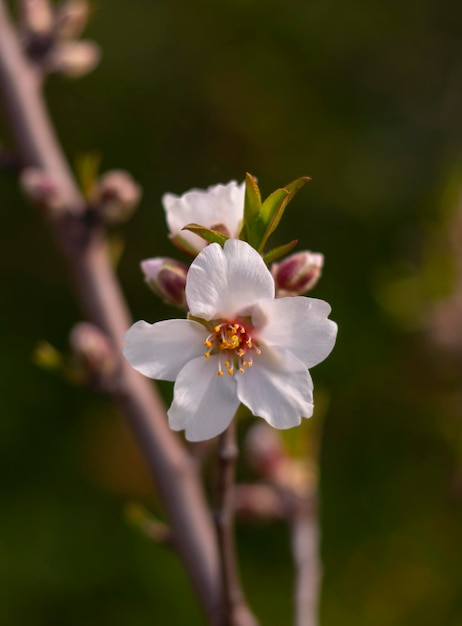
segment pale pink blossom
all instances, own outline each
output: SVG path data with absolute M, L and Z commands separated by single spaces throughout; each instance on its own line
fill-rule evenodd
M 175 381 L 173 402 L 168 412 L 169 424 L 173 430 L 186 430 L 186 438 L 192 441 L 209 439 L 223 432 L 229 425 L 240 403 L 246 405 L 255 416 L 260 416 L 275 428 L 283 429 L 298 425 L 303 417 L 309 418 L 313 412 L 313 385 L 308 369 L 325 359 L 334 346 L 338 326 L 329 319 L 330 306 L 322 300 L 304 297 L 275 298 L 274 280 L 258 252 L 241 240 L 229 239 L 224 246 L 212 243 L 201 251 L 190 267 L 186 283 L 186 299 L 189 310 L 189 319 L 174 319 L 151 324 L 140 320 L 126 332 L 124 354 L 134 368 L 150 378 Z

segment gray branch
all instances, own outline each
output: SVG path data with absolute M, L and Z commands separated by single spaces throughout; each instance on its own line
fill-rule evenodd
M 0 0 L 0 89 L 6 116 L 22 165 L 38 167 L 46 172 L 58 186 L 68 209 L 66 216 L 58 220 L 50 220 L 50 225 L 58 245 L 69 266 L 77 298 L 86 317 L 104 331 L 116 347 L 119 355 L 123 336 L 130 323 L 129 313 L 109 259 L 104 232 L 101 226 L 86 219 L 84 200 L 78 188 L 55 135 L 41 92 L 39 79 L 20 49 L 17 34 L 11 23 L 4 0 Z M 218 551 L 213 525 L 198 476 L 190 459 L 178 439 L 168 428 L 161 399 L 150 382 L 139 375 L 119 356 L 119 366 L 113 399 L 130 423 L 147 460 L 158 489 L 159 496 L 169 519 L 178 552 L 211 624 L 215 626 L 221 624 L 222 614 Z

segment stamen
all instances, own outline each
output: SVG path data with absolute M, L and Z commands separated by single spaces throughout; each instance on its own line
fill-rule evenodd
M 254 343 L 251 334 L 251 330 L 241 323 L 237 322 L 232 323 L 224 321 L 215 325 L 212 332 L 205 339 L 204 344 L 208 350 L 204 353 L 204 357 L 208 359 L 213 355 L 218 357 L 218 368 L 217 375 L 224 376 L 224 369 L 229 375 L 233 375 L 236 370 L 243 374 L 246 368 L 252 367 L 253 363 L 251 355 L 255 354 L 260 355 L 261 351 Z

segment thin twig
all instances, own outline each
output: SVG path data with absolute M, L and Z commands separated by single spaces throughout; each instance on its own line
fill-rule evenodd
M 318 626 L 318 603 L 321 573 L 321 565 L 319 557 L 319 535 L 316 502 L 304 502 L 294 513 L 291 520 L 292 540 L 292 550 L 295 569 L 295 626 Z
M 58 187 L 68 209 L 67 217 L 52 222 L 51 226 L 57 243 L 69 266 L 78 300 L 86 316 L 106 334 L 118 349 L 122 344 L 123 336 L 130 323 L 129 312 L 110 262 L 103 230 L 85 217 L 85 204 L 58 142 L 41 94 L 39 80 L 20 49 L 17 35 L 11 24 L 4 0 L 0 0 L 0 90 L 4 102 L 6 116 L 23 166 L 37 167 L 48 173 Z M 146 457 L 153 476 L 157 484 L 159 496 L 168 516 L 175 539 L 175 545 L 208 617 L 209 624 L 219 625 L 222 612 L 218 554 L 213 526 L 198 477 L 184 449 L 177 438 L 168 428 L 162 401 L 148 380 L 140 376 L 119 356 L 118 379 L 113 399 L 128 419 Z
M 234 487 L 235 467 L 238 454 L 238 450 L 235 439 L 235 420 L 233 420 L 228 428 L 219 438 L 218 471 L 216 486 L 216 510 L 215 517 L 221 565 L 222 585 L 224 597 L 224 604 L 226 612 L 223 621 L 223 626 L 258 626 L 258 623 L 246 604 L 239 577 L 234 540 Z

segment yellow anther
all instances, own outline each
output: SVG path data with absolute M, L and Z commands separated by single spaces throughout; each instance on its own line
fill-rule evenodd
M 256 354 L 259 355 L 261 354 L 261 350 L 258 348 L 256 348 Z
M 227 370 L 227 371 L 229 375 L 232 375 L 234 370 L 233 369 L 232 367 Z
M 243 334 L 246 332 L 244 327 L 242 325 L 240 328 L 240 333 Z
M 237 355 L 240 359 L 245 354 L 245 350 L 241 348 L 237 353 Z
M 230 343 L 230 347 L 237 348 L 239 345 L 239 339 L 236 335 L 232 335 L 230 338 L 231 342 Z
M 213 345 L 211 341 L 207 340 L 204 342 L 204 346 L 205 345 L 210 348 Z
M 252 347 L 252 343 L 251 339 L 247 339 L 249 340 L 246 340 L 246 345 L 250 348 Z
M 217 372 L 218 376 L 223 376 L 223 372 L 224 371 L 220 370 Z
M 218 325 L 217 324 L 214 328 L 214 330 L 217 334 L 220 330 L 222 328 Z
M 210 358 L 210 354 L 211 353 L 207 352 L 205 354 L 204 352 L 204 357 L 206 358 Z
M 224 367 L 229 367 L 230 365 L 230 361 L 225 361 L 224 365 L 226 366 Z
M 244 373 L 245 370 L 241 367 L 240 366 L 239 371 L 240 373 Z

